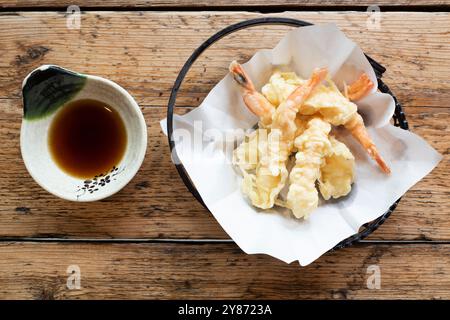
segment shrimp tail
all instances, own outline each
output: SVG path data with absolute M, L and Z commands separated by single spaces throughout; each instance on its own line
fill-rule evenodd
M 310 79 L 309 79 L 307 84 L 299 86 L 298 88 L 291 93 L 287 100 L 288 101 L 292 101 L 297 109 L 300 109 L 303 104 L 308 98 L 316 87 L 327 77 L 328 73 L 328 68 L 321 68 L 319 69 L 315 69 L 312 74 Z
M 328 75 L 328 69 L 326 68 L 318 68 L 313 71 L 310 81 L 311 87 L 314 88 L 324 80 Z
M 357 112 L 354 117 L 344 125 L 350 131 L 352 135 L 363 147 L 366 151 L 371 157 L 371 158 L 375 160 L 383 172 L 388 174 L 392 171 L 390 169 L 381 156 L 378 151 L 375 145 L 372 141 L 368 133 L 362 118 Z
M 242 94 L 244 102 L 248 109 L 254 114 L 260 117 L 260 122 L 265 128 L 271 125 L 272 119 L 272 115 L 275 109 L 275 107 L 260 93 L 256 90 L 254 85 L 250 78 L 245 71 L 241 65 L 238 62 L 234 61 L 229 65 L 229 70 L 236 82 L 240 85 L 244 92 Z
M 229 70 L 236 82 L 245 89 L 249 91 L 255 91 L 255 88 L 252 81 L 251 81 L 249 77 L 243 68 L 238 62 L 234 60 L 230 63 Z
M 347 87 L 346 88 L 346 94 L 349 100 L 354 101 L 355 101 L 359 100 L 367 95 L 374 86 L 374 84 L 367 75 L 368 74 L 363 73 L 355 82 Z

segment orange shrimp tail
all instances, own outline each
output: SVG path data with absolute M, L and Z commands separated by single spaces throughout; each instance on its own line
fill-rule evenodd
M 344 126 L 349 129 L 352 135 L 363 147 L 370 156 L 370 157 L 376 161 L 381 170 L 387 174 L 391 173 L 390 169 L 381 156 L 378 151 L 375 145 L 372 141 L 364 125 L 362 118 L 359 114 L 355 114 L 357 115 Z
M 232 61 L 229 67 L 229 70 L 236 82 L 240 85 L 245 89 L 250 91 L 254 91 L 256 89 L 255 88 L 252 82 L 247 74 L 241 65 L 236 61 Z
M 312 74 L 311 77 L 306 84 L 300 86 L 291 93 L 287 99 L 288 101 L 292 101 L 296 109 L 299 110 L 303 104 L 308 98 L 316 87 L 325 79 L 328 74 L 328 68 L 321 68 L 319 69 L 315 69 Z
M 371 144 L 368 146 L 364 146 L 367 152 L 371 157 L 372 159 L 376 161 L 376 162 L 380 168 L 384 173 L 389 174 L 392 172 L 384 160 L 379 153 L 375 145 L 370 140 Z M 354 135 L 356 139 L 361 142 L 361 141 L 358 137 Z M 367 131 L 364 133 L 367 134 Z
M 321 83 L 327 76 L 328 74 L 328 69 L 324 67 L 325 68 L 319 68 L 314 70 L 312 74 L 310 82 L 312 87 L 314 87 Z
M 232 61 L 229 67 L 229 70 L 235 80 L 243 89 L 243 99 L 245 104 L 250 111 L 256 115 L 260 117 L 261 123 L 265 126 L 271 125 L 272 119 L 272 115 L 275 109 L 273 105 L 260 93 L 256 90 L 253 83 L 241 65 L 237 61 Z
M 374 84 L 364 72 L 355 82 L 347 87 L 347 95 L 348 99 L 352 101 L 356 101 L 366 96 L 374 86 Z
M 380 153 L 376 152 L 374 157 L 373 158 L 377 163 L 384 173 L 389 174 L 391 173 L 391 171 L 389 167 L 387 165 L 384 160 L 379 154 Z

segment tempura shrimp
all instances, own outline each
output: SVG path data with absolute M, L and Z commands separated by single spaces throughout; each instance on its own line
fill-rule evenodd
M 276 198 L 283 187 L 288 176 L 287 170 L 282 171 L 279 175 L 275 176 L 269 174 L 268 169 L 268 153 L 277 154 L 282 152 L 279 147 L 276 134 L 267 138 L 267 130 L 264 141 L 260 139 L 265 135 L 257 134 L 255 136 L 258 146 L 258 161 L 256 165 L 250 164 L 243 161 L 244 157 L 248 155 L 245 149 L 250 147 L 248 144 L 240 145 L 236 151 L 234 157 L 234 161 L 244 163 L 239 166 L 243 174 L 242 189 L 243 193 L 248 196 L 253 205 L 260 208 L 265 209 L 273 207 Z M 229 69 L 233 77 L 243 90 L 243 100 L 248 109 L 260 118 L 259 125 L 263 128 L 269 128 L 272 122 L 272 118 L 275 108 L 265 97 L 256 90 L 250 78 L 240 64 L 234 61 L 230 65 Z M 251 173 L 244 168 L 254 169 L 255 173 Z M 266 139 L 272 139 L 270 143 Z
M 268 135 L 266 143 L 260 143 L 262 151 L 260 154 L 259 163 L 257 164 L 255 174 L 245 172 L 242 184 L 242 190 L 244 194 L 248 196 L 254 206 L 264 209 L 267 209 L 273 207 L 276 198 L 284 186 L 289 174 L 286 167 L 280 168 L 280 173 L 274 177 L 269 170 L 268 160 L 269 160 L 268 154 L 281 154 L 280 145 L 278 142 L 279 138 L 277 135 Z
M 371 157 L 371 158 L 375 160 L 381 169 L 387 174 L 391 172 L 389 167 L 379 153 L 377 148 L 370 137 L 364 124 L 364 122 L 360 114 L 356 113 L 344 124 L 345 128 L 349 130 L 354 138 L 359 142 Z M 364 72 L 354 83 L 347 87 L 346 93 L 348 98 L 353 101 L 358 100 L 362 98 L 370 92 L 374 85 L 367 75 Z
M 314 118 L 308 122 L 306 131 L 295 139 L 295 145 L 298 151 L 295 157 L 296 159 L 294 168 L 290 171 L 289 179 L 290 183 L 286 201 L 286 207 L 290 208 L 297 218 L 307 217 L 318 205 L 318 192 L 315 186 L 315 182 L 319 179 L 324 159 L 330 152 L 331 148 L 331 144 L 328 138 L 328 135 L 331 129 L 331 125 L 327 122 L 319 118 Z

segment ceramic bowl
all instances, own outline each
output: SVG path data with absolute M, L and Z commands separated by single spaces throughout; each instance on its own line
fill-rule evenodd
M 49 192 L 61 198 L 73 201 L 93 201 L 102 199 L 115 193 L 121 189 L 132 179 L 139 169 L 144 159 L 147 143 L 147 127 L 142 113 L 137 103 L 129 93 L 117 84 L 101 77 L 83 74 L 72 71 L 53 65 L 44 65 L 33 71 L 24 79 L 22 87 L 24 111 L 20 136 L 20 141 L 22 157 L 26 167 L 33 179 L 42 187 Z M 69 102 L 80 99 L 93 99 L 103 102 L 117 110 L 125 125 L 127 133 L 127 147 L 120 163 L 109 171 L 87 179 L 82 179 L 71 176 L 60 169 L 53 160 L 49 150 L 48 141 L 49 128 L 56 114 L 62 110 Z

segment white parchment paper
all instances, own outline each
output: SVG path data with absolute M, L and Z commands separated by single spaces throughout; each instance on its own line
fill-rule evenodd
M 357 103 L 370 134 L 392 171 L 391 175 L 384 174 L 357 143 L 343 130 L 337 131 L 338 138 L 349 146 L 356 159 L 356 180 L 349 195 L 345 198 L 321 203 L 318 209 L 311 214 L 309 220 L 298 220 L 286 214 L 279 208 L 263 211 L 253 207 L 241 193 L 239 176 L 231 163 L 231 153 L 223 146 L 228 132 L 237 129 L 250 129 L 259 121 L 244 105 L 239 88 L 230 75 L 226 75 L 211 91 L 200 106 L 187 114 L 174 117 L 174 125 L 177 154 L 210 211 L 228 234 L 248 254 L 262 253 L 268 254 L 288 263 L 297 260 L 303 266 L 312 262 L 344 239 L 358 232 L 361 225 L 379 217 L 404 193 L 433 169 L 441 159 L 440 155 L 420 137 L 410 132 L 395 127 L 389 123 L 394 111 L 394 101 L 390 95 L 377 92 L 375 87 L 372 93 Z M 328 67 L 334 81 L 339 85 L 355 81 L 362 72 L 367 73 L 373 82 L 377 83 L 375 74 L 360 48 L 343 34 L 333 23 L 299 28 L 287 33 L 274 49 L 258 51 L 244 66 L 258 89 L 266 83 L 275 68 L 282 68 L 294 71 L 302 78 L 308 78 L 315 67 Z M 160 122 L 166 134 L 166 119 Z

